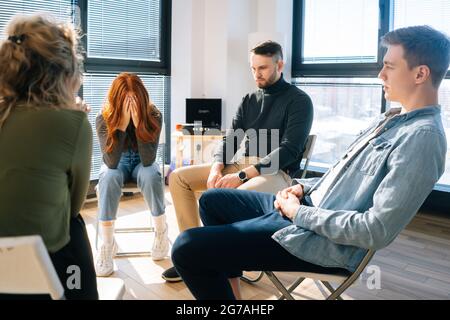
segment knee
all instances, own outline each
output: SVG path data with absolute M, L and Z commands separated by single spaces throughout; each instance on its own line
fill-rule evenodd
M 199 200 L 199 205 L 200 207 L 205 209 L 210 208 L 215 205 L 221 205 L 223 202 L 224 196 L 227 192 L 227 190 L 225 189 L 207 189 L 202 195 Z
M 169 189 L 171 190 L 175 185 L 179 185 L 181 181 L 180 178 L 179 169 L 177 169 L 170 173 L 169 178 Z
M 152 186 L 160 184 L 162 184 L 162 178 L 160 172 L 152 165 L 153 166 L 144 167 L 140 168 L 137 178 L 138 182 L 139 185 L 143 186 L 144 184 L 148 184 Z
M 180 265 L 184 265 L 188 261 L 192 261 L 196 260 L 195 256 L 198 251 L 197 238 L 195 235 L 195 229 L 199 228 L 193 228 L 182 232 L 177 238 L 173 246 L 171 255 L 172 261 L 175 266 Z
M 208 207 L 208 204 L 211 203 L 211 199 L 214 199 L 217 192 L 217 189 L 209 189 L 202 194 L 199 200 L 199 204 L 200 214 L 201 216 L 203 211 L 207 211 Z
M 99 176 L 99 185 L 102 186 L 102 185 L 109 186 L 113 184 L 117 184 L 121 185 L 123 182 L 123 177 L 122 173 L 119 169 L 115 169 L 105 168 L 107 169 L 103 169 Z
M 209 217 L 216 212 L 216 207 L 223 208 L 223 193 L 227 191 L 223 189 L 209 189 L 203 193 L 199 200 L 199 211 L 200 217 L 203 223 L 207 223 Z

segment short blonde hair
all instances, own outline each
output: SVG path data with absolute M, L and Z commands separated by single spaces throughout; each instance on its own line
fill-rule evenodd
M 82 79 L 82 57 L 79 53 L 78 42 L 79 37 L 73 26 L 69 23 L 59 22 L 49 15 L 45 14 L 37 14 L 30 16 L 17 15 L 13 17 L 6 27 L 6 39 L 0 43 L 0 129 L 15 105 L 22 104 L 37 107 L 49 107 L 70 109 L 75 107 L 74 88 L 78 89 Z

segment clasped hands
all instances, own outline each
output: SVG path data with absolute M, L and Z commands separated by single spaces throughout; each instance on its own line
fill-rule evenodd
M 279 212 L 281 215 L 286 217 L 292 221 L 294 220 L 300 206 L 300 201 L 303 197 L 303 188 L 301 184 L 297 184 L 278 192 L 276 195 L 276 199 L 274 202 L 274 207 L 279 210 Z

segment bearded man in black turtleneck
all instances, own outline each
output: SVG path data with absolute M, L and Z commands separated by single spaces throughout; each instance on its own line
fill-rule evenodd
M 224 137 L 215 154 L 213 164 L 195 165 L 177 169 L 170 174 L 169 184 L 180 232 L 200 225 L 196 193 L 213 188 L 230 188 L 275 193 L 289 187 L 292 179 L 299 172 L 302 155 L 313 120 L 313 106 L 310 98 L 306 93 L 284 80 L 282 71 L 284 66 L 282 48 L 277 42 L 267 41 L 258 45 L 251 50 L 251 68 L 258 90 L 245 96 L 233 119 L 231 128 Z M 161 275 L 167 281 L 173 282 L 182 280 L 172 266 Z M 245 139 L 245 156 L 235 163 L 233 159 L 243 139 Z

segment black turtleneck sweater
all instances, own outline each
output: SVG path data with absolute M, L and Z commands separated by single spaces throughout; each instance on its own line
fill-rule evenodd
M 231 163 L 243 139 L 245 138 L 245 155 L 261 157 L 260 161 L 255 167 L 262 174 L 270 174 L 280 169 L 288 173 L 291 177 L 295 176 L 299 169 L 303 151 L 313 120 L 313 106 L 310 97 L 304 92 L 293 85 L 286 82 L 282 77 L 271 86 L 246 95 L 243 99 L 232 122 L 232 130 L 228 130 L 214 156 L 215 161 L 226 164 Z M 277 157 L 280 165 L 276 166 Z M 261 168 L 267 169 L 261 172 Z

